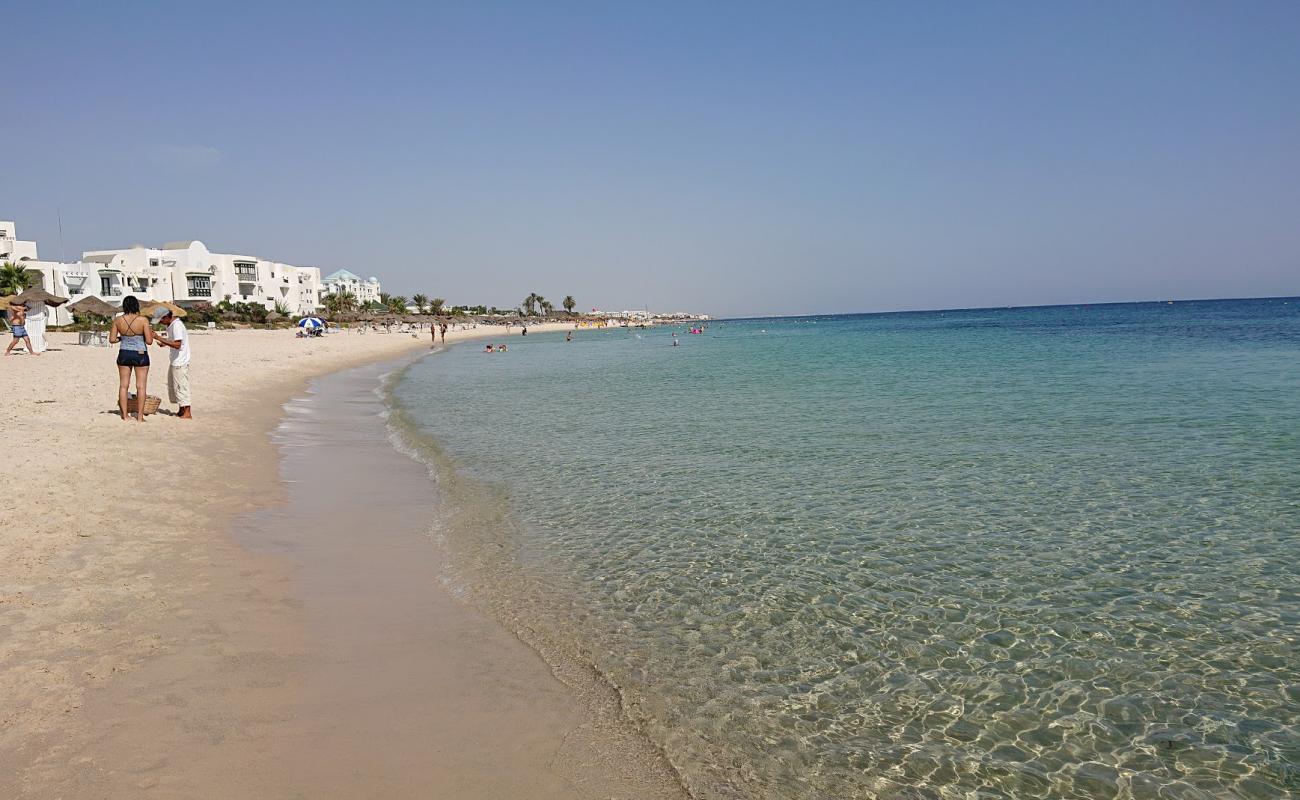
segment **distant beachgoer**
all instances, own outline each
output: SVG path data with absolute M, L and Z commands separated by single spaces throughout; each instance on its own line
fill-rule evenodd
M 140 306 L 137 298 L 128 294 L 122 301 L 123 314 L 112 321 L 109 332 L 110 343 L 121 343 L 116 362 L 119 374 L 119 388 L 118 397 L 120 414 L 123 421 L 128 419 L 128 393 L 132 372 L 134 372 L 137 402 L 137 418 L 139 422 L 144 422 L 144 407 L 147 396 L 147 382 L 150 362 L 147 348 L 154 340 L 152 327 L 140 314 Z
M 485 352 L 490 353 L 491 353 L 495 352 L 494 347 L 492 344 L 488 344 L 485 349 Z
M 568 342 L 572 341 L 573 336 L 572 335 L 572 331 L 570 331 L 566 333 L 566 342 Z
M 442 322 L 439 327 L 442 343 L 445 344 L 445 339 L 448 328 L 448 324 L 446 322 Z
M 498 352 L 507 352 L 507 344 L 503 344 L 498 347 Z
M 167 326 L 165 336 L 155 335 L 155 342 L 162 346 L 171 348 L 168 381 L 169 399 L 178 406 L 177 417 L 185 419 L 192 419 L 189 376 L 190 350 L 187 330 L 183 322 L 166 307 L 162 306 L 153 311 L 152 320 L 154 324 L 162 323 Z
M 9 305 L 9 323 L 11 327 L 12 339 L 5 352 L 5 356 L 10 355 L 15 346 L 21 341 L 25 343 L 27 353 L 34 355 L 41 355 L 34 348 L 26 327 L 27 307 L 24 303 Z
M 527 334 L 527 327 L 525 324 L 522 329 L 522 334 L 520 335 L 526 336 Z

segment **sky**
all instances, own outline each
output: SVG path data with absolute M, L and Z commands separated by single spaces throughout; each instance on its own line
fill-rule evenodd
M 736 316 L 1300 294 L 1300 2 L 778 2 L 406 3 L 372 2 L 69 3 L 6 4 L 0 135 L 0 218 L 17 220 L 20 238 L 36 239 L 44 258 L 77 257 L 81 251 L 198 238 L 211 249 L 378 276 L 391 293 L 512 307 L 534 290 L 556 303 L 571 293 L 581 308 L 681 310 Z

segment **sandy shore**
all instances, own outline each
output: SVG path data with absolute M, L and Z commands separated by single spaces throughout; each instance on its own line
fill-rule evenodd
M 286 500 L 278 454 L 267 435 L 283 416 L 282 405 L 316 375 L 401 356 L 429 348 L 428 339 L 399 334 L 336 334 L 319 340 L 299 340 L 284 331 L 232 331 L 194 334 L 192 371 L 195 419 L 154 415 L 146 423 L 121 422 L 113 407 L 116 387 L 112 350 L 76 346 L 72 335 L 53 334 L 49 353 L 0 359 L 8 401 L 0 408 L 0 428 L 7 432 L 9 478 L 0 526 L 0 797 L 292 796 L 302 784 L 278 764 L 293 763 L 295 752 L 276 731 L 308 717 L 319 731 L 329 727 L 330 713 L 320 711 L 313 666 L 325 644 L 307 623 L 300 576 L 290 560 L 273 553 L 249 551 L 230 536 L 231 523 Z M 492 644 L 491 657 L 512 664 L 509 680 L 537 691 L 517 696 L 514 706 L 542 708 L 554 730 L 520 729 L 518 720 L 493 722 L 492 711 L 478 708 L 479 735 L 501 735 L 479 749 L 528 753 L 520 768 L 549 771 L 580 719 L 544 710 L 572 705 L 546 665 L 508 636 Z M 357 783 L 368 772 L 347 769 L 349 738 L 331 730 L 338 775 L 352 775 L 349 793 L 423 796 L 500 797 L 501 785 L 469 757 L 430 772 L 426 765 L 390 764 L 387 784 Z M 463 648 L 465 636 L 483 640 L 483 621 L 470 616 L 436 630 L 420 630 L 419 659 L 429 659 L 435 678 L 441 668 L 451 691 L 473 697 L 438 659 Z M 545 796 L 636 796 L 619 781 L 587 780 L 573 767 Z M 155 349 L 150 393 L 165 395 L 165 351 Z M 473 336 L 505 337 L 499 328 L 449 334 L 449 341 Z M 427 696 L 410 707 L 410 717 L 439 706 Z M 278 742 L 276 763 L 265 760 L 266 741 Z M 412 597 L 448 610 L 447 597 Z M 241 773 L 241 767 L 259 760 L 262 772 Z M 609 765 L 587 765 L 591 779 Z M 529 785 L 528 774 L 514 774 L 517 785 Z

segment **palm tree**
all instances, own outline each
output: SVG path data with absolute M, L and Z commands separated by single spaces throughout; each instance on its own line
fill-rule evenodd
M 572 295 L 567 295 L 562 302 L 563 306 L 568 313 L 571 314 L 576 306 L 576 302 Z
M 441 315 L 446 301 L 442 298 L 434 297 L 429 303 L 430 313 L 434 315 Z
M 524 299 L 521 305 L 521 307 L 525 313 L 524 315 L 533 315 L 536 303 L 541 299 L 539 295 L 534 292 L 530 292 Z
M 545 312 L 545 308 L 548 304 L 545 298 L 539 294 L 535 296 L 535 300 L 538 306 L 542 309 L 543 313 Z
M 323 302 L 329 312 L 336 313 L 350 311 L 356 309 L 357 301 L 355 296 L 352 292 L 346 291 L 341 292 L 326 294 Z
M 548 316 L 552 314 L 554 310 L 553 304 L 543 298 L 540 303 L 544 316 Z
M 12 262 L 0 265 L 0 295 L 11 295 L 20 293 L 30 286 L 32 277 L 25 268 Z
M 420 292 L 412 296 L 411 301 L 416 306 L 417 312 L 422 315 L 425 314 L 428 303 L 428 297 Z
M 378 296 L 378 303 L 386 309 L 390 306 L 390 300 L 392 295 L 384 292 L 380 292 Z
M 396 295 L 392 295 L 388 297 L 387 304 L 388 310 L 394 314 L 404 314 L 407 310 L 407 301 L 404 296 Z

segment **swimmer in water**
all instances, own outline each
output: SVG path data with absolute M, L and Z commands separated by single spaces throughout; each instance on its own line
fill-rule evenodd
M 507 345 L 503 344 L 498 347 L 498 352 L 507 352 Z
M 492 353 L 495 352 L 494 347 L 492 344 L 488 344 L 486 347 L 484 352 L 488 353 Z

